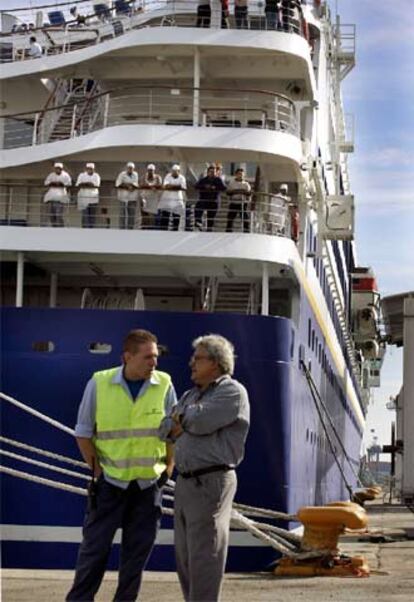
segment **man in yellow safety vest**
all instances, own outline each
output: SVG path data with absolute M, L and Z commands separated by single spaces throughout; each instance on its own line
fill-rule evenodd
M 160 521 L 162 488 L 173 469 L 172 448 L 158 438 L 157 432 L 162 419 L 176 403 L 176 395 L 169 374 L 156 370 L 158 355 L 157 337 L 147 330 L 132 330 L 125 339 L 123 346 L 123 365 L 95 373 L 87 384 L 79 410 L 75 433 L 82 456 L 93 471 L 95 479 L 90 488 L 82 542 L 79 549 L 74 583 L 66 599 L 73 601 L 93 600 L 103 578 L 113 538 L 117 529 L 122 528 L 121 550 L 118 585 L 114 600 L 120 602 L 135 601 L 140 587 L 142 573 L 153 547 Z

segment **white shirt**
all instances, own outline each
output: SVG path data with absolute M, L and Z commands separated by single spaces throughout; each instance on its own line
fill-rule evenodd
M 138 188 L 139 179 L 138 174 L 135 170 L 130 174 L 126 171 L 122 171 L 118 176 L 115 183 L 115 187 L 117 188 L 121 185 L 133 185 Z M 133 188 L 135 189 L 130 191 L 123 188 L 118 188 L 118 200 L 122 202 L 127 203 L 133 201 L 137 201 L 139 196 L 139 192 L 137 188 Z
M 239 181 L 234 178 L 229 182 L 227 188 L 227 192 L 230 192 L 234 190 L 242 190 L 247 193 L 251 192 L 251 187 L 249 183 L 245 180 Z M 230 195 L 230 202 L 235 201 L 247 201 L 250 197 L 246 194 L 241 193 L 237 194 L 238 193 Z
M 187 189 L 185 177 L 181 174 L 178 174 L 176 178 L 169 172 L 164 179 L 163 186 L 172 185 L 181 186 L 182 190 L 164 190 L 161 196 L 158 208 L 162 210 L 170 211 L 177 214 L 183 214 L 184 210 L 184 194 L 183 190 Z
M 155 189 L 143 189 L 143 195 L 145 202 L 145 212 L 153 214 L 157 214 L 161 192 L 161 190 L 153 188 Z M 153 187 L 157 186 L 161 187 L 162 183 L 162 179 L 158 174 L 154 174 L 153 179 L 149 180 L 147 174 L 144 178 L 144 185 L 153 186 Z
M 62 170 L 60 174 L 52 172 L 46 177 L 44 184 L 46 186 L 50 186 L 44 196 L 44 202 L 55 201 L 65 203 L 69 203 L 69 198 L 67 190 L 67 186 L 71 186 L 72 182 L 70 175 L 66 172 Z M 55 187 L 49 185 L 54 183 L 61 183 L 64 187 L 59 186 Z
M 77 188 L 84 183 L 90 183 L 94 185 L 94 188 L 80 188 L 78 192 L 77 198 L 78 204 L 78 209 L 81 210 L 85 209 L 88 205 L 93 204 L 97 204 L 99 201 L 99 189 L 101 182 L 100 176 L 95 172 L 89 175 L 86 171 L 79 174 L 76 183 Z
M 36 42 L 30 44 L 30 47 L 28 53 L 31 58 L 40 58 L 42 55 L 42 48 L 40 44 Z

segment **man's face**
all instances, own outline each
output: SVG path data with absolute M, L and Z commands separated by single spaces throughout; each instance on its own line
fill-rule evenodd
M 54 170 L 57 175 L 60 175 L 62 172 L 62 168 L 60 167 L 55 167 Z
M 217 362 L 210 358 L 205 348 L 198 346 L 194 351 L 189 363 L 191 370 L 191 378 L 194 383 L 199 386 L 207 384 L 213 381 L 217 376 Z
M 148 379 L 157 366 L 158 354 L 159 356 L 158 348 L 155 342 L 147 342 L 141 344 L 136 352 L 132 353 L 128 351 L 123 353 L 123 360 L 127 374 L 127 378 L 139 380 L 140 379 Z
M 177 178 L 179 174 L 179 170 L 174 169 L 173 171 L 172 169 L 172 176 L 175 178 Z
M 243 179 L 243 175 L 244 177 L 243 171 L 239 170 L 241 171 L 237 171 L 235 175 L 235 179 L 238 181 L 242 181 Z
M 209 168 L 208 168 L 207 172 L 207 176 L 210 177 L 214 177 L 215 175 L 215 168 L 213 167 Z
M 154 170 L 153 169 L 149 169 L 148 168 L 147 173 L 150 178 L 152 178 L 154 174 Z
M 133 169 L 135 169 L 131 166 L 128 166 L 127 169 L 127 173 L 131 175 L 133 173 Z
M 94 171 L 94 169 L 89 167 L 87 168 L 86 169 L 88 175 L 93 175 Z

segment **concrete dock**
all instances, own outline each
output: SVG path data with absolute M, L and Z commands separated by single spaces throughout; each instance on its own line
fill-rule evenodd
M 327 601 L 342 602 L 414 602 L 414 513 L 403 507 L 372 504 L 369 508 L 369 533 L 348 535 L 341 538 L 340 548 L 345 554 L 365 556 L 371 569 L 371 576 L 366 578 L 332 578 L 328 577 L 288 578 L 275 577 L 267 573 L 227 574 L 225 578 L 221 602 L 323 602 Z M 63 601 L 74 574 L 70 571 L 34 571 L 6 569 L 2 571 L 2 602 L 52 602 Z M 177 577 L 174 573 L 146 572 L 140 596 L 141 602 L 179 602 L 182 597 Z M 115 590 L 117 573 L 108 572 L 95 602 L 110 602 Z

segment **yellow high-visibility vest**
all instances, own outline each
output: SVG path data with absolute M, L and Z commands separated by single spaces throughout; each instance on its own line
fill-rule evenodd
M 166 469 L 166 445 L 157 437 L 157 431 L 161 421 L 165 414 L 165 397 L 171 384 L 171 377 L 166 373 L 157 370 L 152 375 L 159 384 L 150 384 L 144 394 L 134 403 L 121 384 L 113 382 L 113 378 L 119 367 L 97 372 L 93 375 L 96 383 L 96 433 L 94 441 L 100 463 L 105 472 L 109 476 L 122 481 L 129 481 L 137 479 L 156 479 Z

